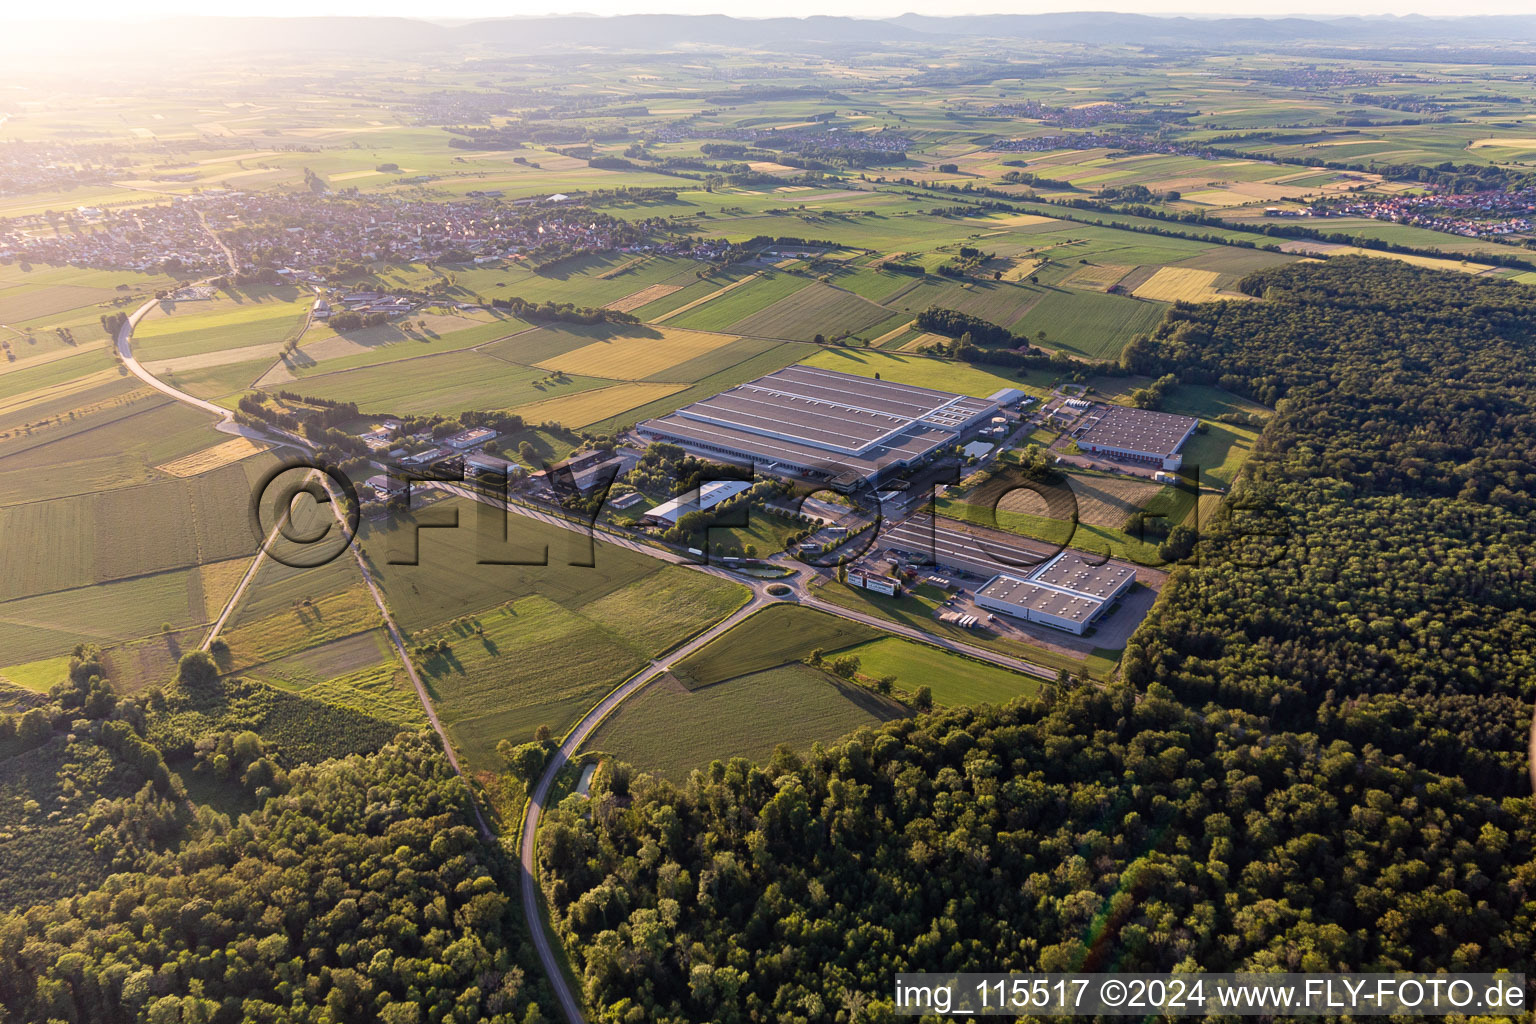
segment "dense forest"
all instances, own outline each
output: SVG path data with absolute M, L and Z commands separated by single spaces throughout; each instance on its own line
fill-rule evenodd
M 1126 353 L 1134 369 L 1219 385 L 1277 407 L 1263 444 L 1201 548 L 1201 564 L 1181 574 L 1125 657 L 1126 675 L 1139 686 L 1161 681 L 1193 705 L 1211 700 L 1268 715 L 1275 725 L 1373 745 L 1492 793 L 1524 793 L 1527 740 L 1536 686 L 1536 291 L 1507 282 L 1420 270 L 1384 260 L 1357 258 L 1251 276 L 1241 286 L 1266 301 L 1175 308 L 1150 341 Z
M 1035 969 L 1536 970 L 1536 818 L 1523 758 L 1536 692 L 1536 409 L 1536 290 L 1359 257 L 1296 265 L 1246 278 L 1242 288 L 1264 300 L 1175 307 L 1155 334 L 1126 353 L 1127 370 L 1220 386 L 1277 407 L 1241 481 L 1126 652 L 1123 680 L 1106 689 L 1051 690 L 1037 700 L 892 724 L 801 760 L 782 752 L 770 765 L 716 764 L 681 787 L 616 771 L 588 814 L 568 803 L 553 815 L 539 841 L 547 898 L 593 1004 L 611 1021 L 889 1020 L 882 996 L 894 970 Z
M 388 723 L 254 683 L 219 679 L 206 654 L 188 655 L 175 683 L 132 697 L 115 693 L 92 650 L 80 648 L 48 704 L 0 721 L 0 927 L 0 1022 L 349 1022 L 488 1021 L 497 1024 L 539 1024 L 543 981 L 532 961 L 512 895 L 514 870 L 477 832 L 469 794 L 429 734 L 402 733 Z

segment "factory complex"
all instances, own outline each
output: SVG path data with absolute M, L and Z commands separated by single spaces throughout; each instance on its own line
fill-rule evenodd
M 751 466 L 763 473 L 824 483 L 845 492 L 863 484 L 871 485 L 986 427 L 1002 406 L 1022 400 L 1022 392 L 1009 388 L 983 399 L 802 365 L 793 365 L 638 425 L 637 432 L 649 439 L 675 444 L 701 457 Z

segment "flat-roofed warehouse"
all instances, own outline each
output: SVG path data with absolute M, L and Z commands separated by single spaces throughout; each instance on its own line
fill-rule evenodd
M 882 477 L 918 461 L 986 421 L 997 411 L 999 402 L 795 364 L 636 426 L 645 437 L 672 443 L 703 457 L 751 465 L 767 473 L 828 481 L 847 490 L 862 480 L 876 484 Z
M 977 606 L 1081 635 L 1096 622 L 1135 581 L 1135 572 L 1131 567 L 1113 562 L 1097 562 L 1078 552 L 1065 551 L 1028 574 L 999 573 L 975 593 Z
M 1198 421 L 1192 417 L 1113 405 L 1099 405 L 1085 417 L 1083 423 L 1074 429 L 1073 436 L 1081 450 L 1127 459 L 1155 463 L 1168 470 L 1179 469 L 1182 463 L 1180 451 L 1198 425 Z
M 1022 574 L 1029 572 L 1053 556 L 1059 549 L 1043 542 L 1035 542 L 997 531 L 961 527 L 942 516 L 937 518 L 920 514 L 885 530 L 880 536 L 879 542 L 918 563 L 959 569 L 981 576 L 990 576 L 1006 572 Z

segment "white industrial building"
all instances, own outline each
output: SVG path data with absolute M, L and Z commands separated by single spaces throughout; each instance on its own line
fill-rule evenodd
M 1085 415 L 1073 430 L 1073 437 L 1081 450 L 1126 460 L 1151 463 L 1165 470 L 1178 470 L 1182 463 L 1181 449 L 1196 430 L 1199 421 L 1192 417 L 1113 405 L 1100 405 Z
M 900 589 L 900 581 L 893 577 L 861 570 L 849 570 L 846 577 L 848 584 L 866 589 L 890 596 L 896 595 Z
M 674 525 L 684 516 L 692 512 L 707 510 L 749 489 L 753 485 L 744 481 L 712 481 L 695 490 L 684 493 L 647 511 L 642 518 L 646 521 L 656 524 Z
M 484 444 L 497 437 L 497 432 L 488 428 L 478 427 L 465 430 L 443 439 L 443 443 L 452 449 L 461 451 Z
M 1000 573 L 976 592 L 976 604 L 989 610 L 1081 635 L 1101 617 L 1136 580 L 1132 567 L 1112 562 L 1096 563 L 1076 551 L 1064 551 L 1027 574 Z

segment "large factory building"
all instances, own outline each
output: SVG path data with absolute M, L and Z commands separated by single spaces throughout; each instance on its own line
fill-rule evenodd
M 754 467 L 764 473 L 826 483 L 845 492 L 863 483 L 874 484 L 988 423 L 1006 397 L 976 398 L 796 364 L 682 408 L 668 415 L 640 423 L 636 430 L 647 438 L 673 443 L 701 457 Z

